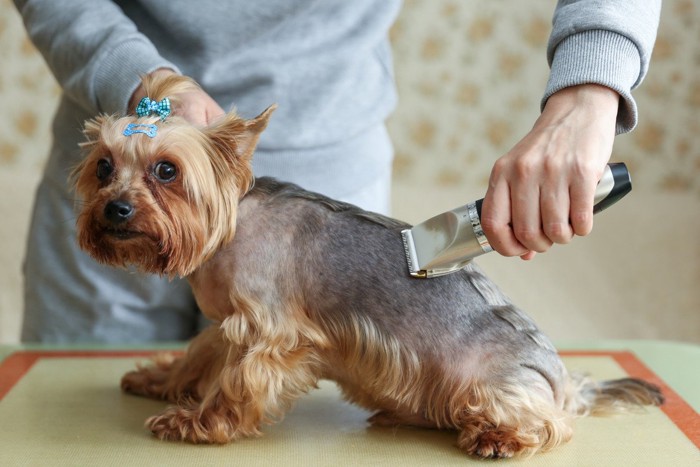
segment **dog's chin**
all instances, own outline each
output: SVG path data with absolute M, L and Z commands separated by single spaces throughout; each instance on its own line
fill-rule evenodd
M 171 277 L 184 277 L 193 271 L 198 264 L 189 257 L 183 255 L 187 252 L 177 249 L 162 247 L 171 243 L 161 239 L 157 236 L 143 231 L 125 229 L 111 228 L 93 229 L 83 235 L 78 235 L 80 247 L 100 263 L 123 268 L 134 265 L 141 272 Z
M 101 263 L 116 267 L 125 267 L 132 265 L 145 272 L 162 274 L 164 260 L 159 253 L 158 242 L 142 231 L 110 228 L 93 229 L 84 232 L 78 231 L 79 246 L 96 260 Z
M 104 229 L 104 235 L 118 241 L 125 240 L 138 239 L 146 236 L 143 232 L 131 230 L 121 229 Z

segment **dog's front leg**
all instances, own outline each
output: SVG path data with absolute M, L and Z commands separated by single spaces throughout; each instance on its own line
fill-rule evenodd
M 192 400 L 169 408 L 162 414 L 149 418 L 145 425 L 160 439 L 188 441 L 194 443 L 226 443 L 242 437 L 257 436 L 263 423 L 271 423 L 281 418 L 292 403 L 301 395 L 315 386 L 318 379 L 317 360 L 313 348 L 297 336 L 290 335 L 289 327 L 279 327 L 279 333 L 261 335 L 248 323 L 241 323 L 242 317 L 238 314 L 225 320 L 222 326 L 223 334 L 232 339 L 226 361 L 217 378 L 213 380 L 206 394 L 200 402 Z M 230 329 L 246 329 L 251 333 L 242 341 Z
M 216 325 L 212 325 L 196 337 L 189 345 L 184 355 L 178 356 L 171 353 L 160 353 L 154 356 L 150 365 L 140 365 L 136 370 L 128 372 L 122 379 L 121 386 L 124 391 L 133 394 L 177 403 L 183 399 L 202 400 L 217 377 L 225 363 L 229 350 L 222 337 L 222 332 Z
M 222 378 L 231 377 L 232 367 L 227 364 L 218 380 L 210 387 L 209 391 L 203 400 L 199 402 L 193 399 L 183 401 L 178 405 L 169 407 L 162 413 L 146 420 L 145 426 L 152 431 L 155 436 L 162 440 L 185 441 L 196 443 L 226 443 L 238 437 L 254 435 L 258 433 L 255 427 L 243 426 L 242 422 L 246 420 L 245 404 L 249 397 L 242 392 L 234 399 L 221 388 Z

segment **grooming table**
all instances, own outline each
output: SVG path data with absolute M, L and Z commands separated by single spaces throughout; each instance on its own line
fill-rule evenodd
M 138 362 L 146 360 L 157 348 L 143 349 L 0 347 L 0 466 L 116 465 L 120 466 L 229 465 L 315 466 L 362 465 L 382 466 L 495 464 L 468 458 L 455 447 L 456 433 L 414 428 L 374 428 L 365 423 L 369 413 L 341 400 L 334 384 L 326 381 L 300 400 L 281 423 L 265 428 L 263 438 L 240 440 L 225 446 L 197 445 L 159 441 L 143 428 L 144 419 L 164 409 L 166 403 L 124 394 L 119 389 L 120 377 Z M 661 386 L 666 397 L 666 404 L 660 408 L 651 407 L 640 413 L 604 418 L 584 418 L 577 420 L 574 440 L 550 452 L 537 454 L 531 459 L 504 461 L 508 465 L 524 463 L 534 466 L 700 466 L 700 347 L 688 344 L 639 341 L 558 344 L 568 370 L 586 372 L 599 379 L 633 376 L 644 378 Z M 179 351 L 180 344 L 166 347 Z

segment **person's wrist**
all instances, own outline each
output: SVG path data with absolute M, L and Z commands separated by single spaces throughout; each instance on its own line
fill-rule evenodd
M 598 112 L 603 112 L 616 115 L 619 107 L 620 95 L 612 89 L 602 85 L 590 83 L 568 87 L 560 90 L 550 96 L 544 108 L 544 111 L 550 110 L 578 108 L 592 110 Z

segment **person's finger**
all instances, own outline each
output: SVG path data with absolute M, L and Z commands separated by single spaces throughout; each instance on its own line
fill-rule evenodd
M 521 259 L 524 260 L 528 261 L 533 259 L 537 254 L 537 252 L 533 251 L 528 251 L 528 252 L 520 256 Z
M 493 249 L 502 255 L 507 256 L 520 256 L 527 253 L 528 250 L 518 242 L 511 227 L 511 206 L 510 195 L 508 184 L 503 181 L 499 181 L 492 184 L 486 194 L 482 208 L 481 225 L 488 240 Z
M 583 175 L 572 181 L 569 192 L 571 206 L 570 211 L 570 220 L 574 234 L 582 236 L 588 235 L 592 230 L 593 226 L 593 209 L 595 192 L 598 181 L 595 174 L 594 173 Z
M 558 175 L 561 172 L 558 171 L 551 173 L 543 185 L 540 195 L 540 201 L 541 223 L 544 234 L 551 242 L 559 244 L 564 244 L 568 243 L 572 240 L 574 233 L 573 229 L 570 223 L 570 202 L 568 181 Z
M 539 252 L 545 252 L 551 247 L 552 242 L 545 234 L 542 228 L 542 222 L 540 208 L 540 188 L 537 182 L 539 174 L 521 170 L 511 184 L 512 230 L 518 242 L 528 250 Z
M 185 93 L 179 96 L 180 105 L 174 109 L 174 113 L 184 118 L 189 122 L 197 126 L 207 126 L 224 114 L 223 109 L 205 92 L 200 90 Z

